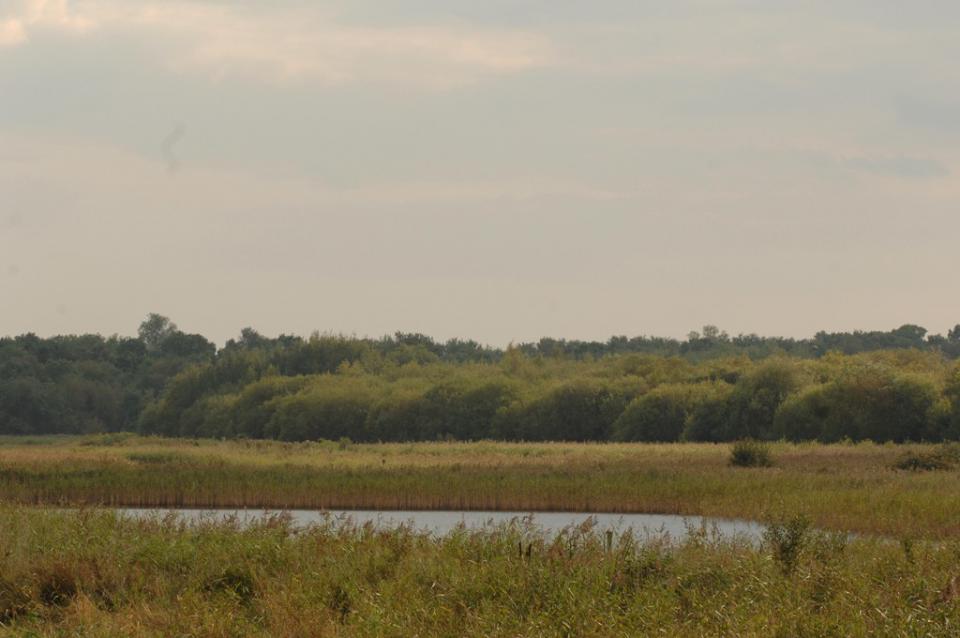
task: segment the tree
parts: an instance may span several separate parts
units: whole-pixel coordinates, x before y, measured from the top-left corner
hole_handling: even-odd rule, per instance
[[[948,332],[947,339],[952,342],[960,343],[960,324],[958,324]]]
[[[269,340],[264,337],[256,330],[250,327],[246,327],[241,330],[241,334],[240,343],[245,347],[250,349],[264,346],[268,344]]]
[[[733,440],[743,438],[765,439],[772,437],[775,415],[780,406],[799,385],[795,366],[787,360],[777,360],[766,361],[739,380],[730,400],[728,417],[724,433],[720,433],[720,440]]]
[[[216,352],[216,346],[201,335],[195,334],[187,334],[180,331],[175,331],[167,336],[161,343],[160,351],[165,355],[186,359],[190,358],[211,359]]]
[[[163,342],[169,336],[178,331],[178,327],[168,318],[156,313],[150,313],[146,319],[140,324],[138,332],[139,337],[143,342],[149,352],[154,353],[159,351]]]
[[[893,335],[903,341],[907,345],[911,347],[923,348],[924,339],[927,334],[927,330],[921,326],[910,324],[906,324],[891,332]]]
[[[713,325],[707,325],[703,327],[703,338],[715,341],[718,340],[725,340],[727,336],[725,332],[721,333],[720,329]]]
[[[619,441],[671,442],[679,440],[684,429],[691,401],[690,384],[664,384],[632,401],[613,425],[613,439]]]

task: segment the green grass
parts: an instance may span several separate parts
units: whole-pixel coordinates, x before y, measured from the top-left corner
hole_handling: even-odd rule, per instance
[[[761,547],[699,533],[678,545],[619,536],[607,552],[604,540],[585,526],[549,540],[521,523],[476,531],[460,531],[440,540],[405,529],[386,531],[323,525],[295,532],[281,516],[247,529],[230,523],[183,526],[171,520],[132,521],[105,511],[57,511],[0,505],[0,636],[468,636],[818,636],[955,636],[960,617],[957,601],[956,564],[960,549],[957,542],[900,544],[863,538],[844,542],[830,535],[807,531],[785,570],[777,544]]]
[[[48,505],[71,505],[368,509],[445,509],[670,513],[760,519],[783,512],[806,515],[815,527],[902,538],[950,539],[960,537],[960,471],[912,471],[897,468],[907,454],[925,458],[942,453],[938,446],[769,444],[774,467],[730,467],[731,445],[693,444],[510,444],[493,443],[343,444],[338,442],[288,443],[261,441],[195,441],[115,436],[18,440],[0,438],[0,502]]]

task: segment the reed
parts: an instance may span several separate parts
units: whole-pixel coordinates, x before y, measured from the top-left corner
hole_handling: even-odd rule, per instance
[[[642,512],[762,519],[783,512],[803,514],[818,528],[897,537],[952,539],[960,535],[960,473],[955,470],[921,471],[899,469],[905,454],[926,455],[936,453],[936,446],[769,444],[775,467],[742,468],[729,466],[730,445],[703,444],[519,444],[488,443],[342,444],[337,442],[287,443],[260,441],[193,441],[132,437],[58,439],[0,440],[0,501],[39,505],[95,505],[149,507],[235,507],[329,509],[461,509],[477,510]]]
[[[462,530],[440,540],[408,529],[387,530],[326,524],[295,531],[281,515],[247,528],[233,522],[185,526],[173,519],[130,520],[106,510],[56,511],[0,505],[0,636],[452,636],[624,636],[669,634],[680,637],[711,635],[765,636],[954,636],[960,617],[956,571],[957,543],[915,542],[907,552],[901,544],[863,538],[840,543],[832,536],[810,531],[790,556],[789,571],[776,558],[783,545],[757,546],[700,531],[678,544],[659,539],[640,541],[624,530],[609,542],[586,525],[548,539],[522,522],[474,531]]]

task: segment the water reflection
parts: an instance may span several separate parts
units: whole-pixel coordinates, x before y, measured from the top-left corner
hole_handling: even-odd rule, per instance
[[[469,529],[478,529],[517,521],[526,522],[549,537],[570,526],[580,526],[591,521],[599,532],[610,530],[620,532],[631,528],[637,537],[668,536],[673,539],[683,539],[693,530],[705,529],[726,538],[738,537],[754,540],[761,538],[763,528],[760,524],[750,521],[675,515],[554,512],[451,511],[304,510],[287,510],[282,513],[290,517],[294,525],[300,527],[322,523],[363,525],[369,523],[381,529],[395,528],[403,525],[438,536],[446,535],[461,525]],[[216,522],[235,518],[242,524],[248,524],[279,513],[275,510],[247,509],[130,509],[118,510],[125,516],[136,518],[162,517],[172,515],[186,522]]]

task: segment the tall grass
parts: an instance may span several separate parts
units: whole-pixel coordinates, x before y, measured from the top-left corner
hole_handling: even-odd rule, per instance
[[[184,526],[171,519],[129,520],[104,511],[57,512],[0,506],[0,636],[502,636],[805,636],[896,635],[955,636],[960,617],[954,586],[957,543],[919,543],[908,557],[899,544],[861,539],[841,545],[813,532],[796,554],[789,572],[772,559],[775,548],[696,534],[678,546],[655,540],[639,542],[627,531],[616,538],[609,552],[604,539],[584,526],[549,539],[520,523],[475,531],[461,530],[441,540],[405,529],[389,530],[323,525],[295,532],[281,516],[247,528],[231,523]]]
[[[44,445],[21,445],[9,438],[0,443],[0,501],[31,504],[160,507],[240,507],[328,509],[453,509],[542,511],[650,512],[762,519],[776,509],[805,514],[819,528],[913,538],[952,538],[960,535],[960,471],[906,472],[894,467],[904,454],[927,454],[940,449],[933,446],[769,444],[777,463],[774,468],[740,468],[728,466],[729,446],[705,444],[520,444],[474,443],[369,444],[190,441],[132,437],[110,442],[94,439],[58,439]]]

